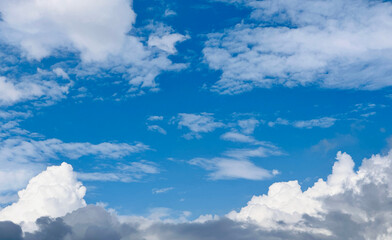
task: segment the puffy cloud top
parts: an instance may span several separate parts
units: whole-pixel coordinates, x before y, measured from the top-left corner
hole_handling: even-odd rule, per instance
[[[25,229],[29,230],[34,229],[34,222],[40,217],[44,216],[55,217],[59,217],[86,205],[84,198],[87,189],[81,183],[77,181],[76,175],[73,171],[72,166],[66,163],[63,163],[59,166],[52,166],[29,181],[29,183],[25,189],[18,192],[19,198],[17,202],[7,207],[0,211],[0,220],[8,220],[22,225]]]

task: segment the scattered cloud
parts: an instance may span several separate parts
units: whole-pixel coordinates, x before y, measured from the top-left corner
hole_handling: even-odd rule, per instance
[[[149,116],[147,120],[150,121],[161,121],[165,118],[162,116]]]
[[[162,134],[165,135],[167,134],[166,130],[161,127],[157,125],[148,125],[147,127],[148,131],[157,132]]]
[[[222,135],[221,134],[221,139],[227,141],[237,142],[246,143],[257,144],[260,142],[255,139],[255,138],[251,136],[245,135],[244,134],[233,131],[229,132],[228,132]]]
[[[209,113],[193,114],[184,113],[180,113],[177,118],[177,122],[180,129],[184,127],[188,128],[190,131],[190,133],[184,135],[185,138],[190,139],[195,138],[199,139],[202,137],[200,133],[206,133],[214,131],[215,129],[225,127],[225,124],[215,121],[213,114]]]
[[[294,121],[290,122],[290,121],[285,119],[279,118],[272,122],[268,122],[268,126],[273,127],[277,125],[290,125],[296,128],[302,128],[311,129],[317,127],[324,128],[328,128],[334,125],[337,120],[336,118],[326,117],[321,118],[308,120],[304,120]]]
[[[260,124],[260,121],[256,119],[252,118],[249,119],[241,120],[238,121],[239,128],[240,127],[242,132],[245,134],[252,134],[257,126]]]
[[[301,86],[319,86],[324,88],[357,89],[373,90],[391,86],[390,76],[391,54],[392,44],[386,40],[392,35],[390,26],[392,9],[392,3],[383,1],[357,1],[353,0],[345,1],[335,0],[326,2],[321,0],[272,1],[274,0],[258,1],[254,0],[234,1],[226,0],[226,2],[248,7],[251,11],[249,18],[222,32],[210,34],[203,51],[205,60],[212,69],[222,71],[221,79],[212,86],[212,90],[224,94],[237,94],[257,88],[267,88],[279,85],[288,87]]]
[[[136,19],[136,15],[132,8],[132,1],[127,0],[109,1],[95,1],[89,0],[81,2],[76,0],[69,1],[65,4],[58,0],[54,1],[16,1],[7,0],[0,3],[0,11],[2,15],[2,21],[0,25],[0,36],[2,36],[2,44],[19,49],[22,55],[19,61],[33,60],[41,60],[48,57],[54,57],[59,59],[64,56],[75,55],[73,67],[66,63],[56,63],[62,66],[53,68],[53,74],[63,79],[69,80],[71,75],[80,78],[87,78],[92,76],[98,78],[113,74],[122,74],[123,80],[128,81],[130,87],[128,91],[129,96],[143,95],[146,89],[153,92],[160,90],[154,79],[163,71],[174,71],[185,68],[186,64],[174,63],[167,57],[177,52],[175,47],[177,43],[185,40],[190,37],[175,32],[169,27],[162,27],[164,24],[157,24],[146,31],[147,37],[135,35],[145,30],[132,31]],[[26,86],[22,85],[13,86],[8,83],[8,102],[21,99],[16,90]],[[54,88],[53,83],[39,82],[43,85],[34,86],[36,90],[40,88]],[[29,97],[41,97],[37,92],[32,92]],[[27,10],[39,14],[26,14]],[[3,81],[2,85],[7,84]]]
[[[113,143],[103,143],[99,144],[83,143],[65,143],[57,139],[51,139],[39,141],[20,138],[8,138],[0,142],[0,163],[2,167],[0,171],[0,185],[0,194],[18,190],[25,186],[30,178],[42,170],[47,163],[51,160],[58,159],[62,157],[69,159],[77,159],[85,156],[94,155],[100,159],[120,159],[134,153],[145,151],[149,149],[146,145],[139,143],[133,145],[122,143],[117,144]]]
[[[174,187],[166,187],[168,188],[153,189],[152,192],[153,194],[157,194],[168,193],[166,192],[170,191],[174,189]]]
[[[302,121],[295,121],[293,124],[294,127],[299,128],[303,128],[310,129],[316,127],[324,128],[328,128],[334,125],[337,119],[329,117],[325,117],[318,119],[314,119]]]
[[[16,223],[0,222],[0,236],[7,236],[7,239],[110,239],[124,239],[128,238],[147,239],[183,239],[200,240],[208,238],[213,240],[224,239],[242,240],[265,239],[275,240],[292,239],[318,239],[327,240],[350,239],[388,239],[392,237],[391,226],[391,184],[392,152],[384,156],[376,155],[364,160],[358,170],[354,171],[354,162],[348,154],[339,152],[331,173],[326,180],[320,179],[311,187],[303,191],[297,181],[278,182],[271,185],[267,194],[253,197],[242,210],[229,212],[224,218],[210,215],[202,216],[194,221],[188,221],[189,212],[183,212],[177,220],[168,219],[171,210],[163,208],[153,210],[148,218],[133,216],[117,216],[113,211],[109,212],[98,206],[92,205],[85,206],[83,199],[85,189],[76,179],[71,167],[65,163],[58,167],[51,167],[46,171],[31,180],[29,186],[21,192],[19,201],[0,212],[1,220],[17,219]],[[27,212],[34,212],[32,215],[7,214],[17,204]],[[36,219],[37,231],[32,231],[26,223],[32,219]],[[76,195],[74,202],[69,202],[70,197]],[[22,221],[23,233],[21,228],[17,223]],[[34,201],[24,201],[33,197]]]
[[[68,92],[71,83],[63,85],[58,84],[56,81],[51,80],[45,81],[32,78],[28,79],[23,79],[20,81],[13,81],[8,79],[4,77],[0,77],[0,106],[7,106],[15,104],[21,102],[32,100],[40,100],[44,104],[50,104],[59,100],[65,97]],[[46,73],[42,73],[41,75]]]
[[[227,151],[223,153],[223,157],[207,158],[195,158],[189,161],[189,164],[198,166],[210,172],[209,178],[213,180],[232,179],[263,180],[264,179],[270,178],[274,175],[272,171],[267,170],[257,166],[248,159],[253,158],[257,158],[266,157],[274,155],[281,155],[282,153],[274,146],[262,146],[255,149],[235,149]]]

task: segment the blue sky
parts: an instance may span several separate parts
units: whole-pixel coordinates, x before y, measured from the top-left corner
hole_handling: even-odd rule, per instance
[[[170,209],[175,216],[189,210],[191,220],[205,214],[224,215],[233,210],[239,211],[252,197],[268,193],[268,188],[272,183],[298,180],[304,191],[320,178],[327,179],[339,151],[350,153],[358,169],[364,158],[371,158],[372,154],[387,154],[392,144],[391,111],[392,97],[390,25],[392,6],[389,1],[359,1],[358,5],[350,1],[289,1],[223,0],[219,1],[199,0],[192,1],[138,0],[131,2],[124,0],[61,4],[57,1],[7,2],[0,3],[1,20],[0,29],[0,167],[0,204],[5,207],[18,200],[16,193],[25,187],[30,179],[50,166],[57,166],[64,162],[70,163],[87,190],[84,200],[89,204],[103,203],[107,208],[115,209],[119,215],[137,215],[146,216],[160,208]]]

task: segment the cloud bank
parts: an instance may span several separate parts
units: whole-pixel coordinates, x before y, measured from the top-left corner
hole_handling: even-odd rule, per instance
[[[9,208],[25,211],[29,209],[38,209],[33,218],[26,215],[6,215],[7,208],[0,212],[3,220],[11,220],[19,216],[18,221],[28,220],[37,218],[36,224],[38,231],[26,231],[23,238],[21,227],[15,223],[7,221],[0,222],[0,236],[6,236],[10,239],[61,239],[68,240],[91,239],[126,239],[135,240],[139,239],[154,240],[179,239],[201,240],[209,239],[213,240],[226,239],[240,240],[263,239],[269,240],[298,239],[317,239],[334,240],[343,239],[384,240],[392,238],[392,179],[390,174],[392,166],[392,151],[387,155],[374,155],[368,159],[364,159],[361,166],[355,172],[353,159],[346,153],[338,153],[337,158],[331,173],[326,180],[320,179],[311,187],[303,192],[297,181],[281,182],[271,185],[268,194],[260,196],[254,196],[245,207],[238,211],[231,212],[224,217],[211,219],[206,221],[164,222],[157,219],[151,220],[141,217],[118,217],[115,213],[107,211],[100,207],[91,205],[83,207],[84,188],[76,180],[69,165],[63,164],[59,167],[51,167],[45,172],[32,179],[29,185],[20,195],[20,200]],[[55,194],[55,198],[59,200],[53,206],[66,199],[74,199],[75,205],[70,204],[69,212],[77,206],[82,207],[61,217],[66,213],[55,211],[43,211],[49,208],[42,204],[48,201],[47,196],[54,197],[50,194]],[[27,205],[20,204],[29,197],[34,197],[35,201],[30,201]],[[58,178],[53,180],[51,185],[47,180],[53,177]],[[62,174],[50,174],[57,171]]]

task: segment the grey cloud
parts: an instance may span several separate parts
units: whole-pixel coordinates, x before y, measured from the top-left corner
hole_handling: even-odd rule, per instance
[[[0,240],[22,240],[22,230],[20,226],[13,223],[9,221],[4,221],[6,222],[0,222]]]
[[[39,230],[33,233],[26,233],[24,238],[21,237],[21,231],[19,226],[9,222],[0,223],[0,239],[9,240],[17,239],[24,240],[44,240],[48,239],[65,240],[118,240],[122,239],[127,240],[140,240],[149,239],[148,237],[154,236],[161,240],[219,240],[223,239],[228,240],[248,240],[263,239],[268,240],[299,239],[303,240],[324,239],[328,239],[322,236],[306,233],[291,231],[268,231],[262,230],[250,224],[236,222],[226,218],[215,221],[210,221],[203,223],[184,223],[178,224],[156,223],[146,228],[140,228],[139,223],[122,223],[114,216],[102,208],[91,205],[73,212],[62,218],[51,219],[46,216],[37,220]],[[2,224],[8,224],[19,231],[11,231],[9,227],[1,228]],[[11,235],[13,238],[6,238]],[[1,238],[3,236],[7,237]]]

